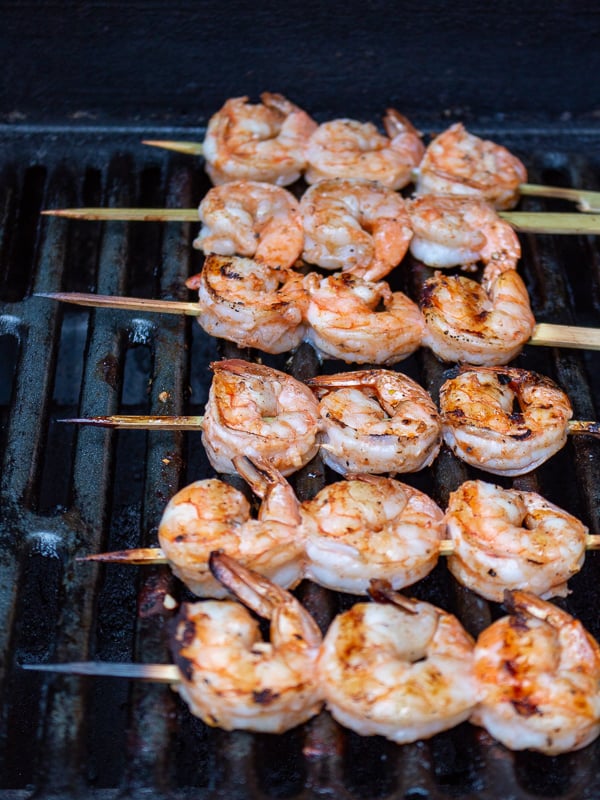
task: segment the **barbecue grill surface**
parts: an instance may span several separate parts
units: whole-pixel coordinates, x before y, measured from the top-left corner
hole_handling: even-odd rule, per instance
[[[0,556],[3,671],[2,693],[0,797],[93,797],[305,798],[326,795],[343,798],[596,797],[600,791],[598,744],[559,758],[510,753],[480,730],[467,724],[425,742],[399,748],[380,738],[363,739],[338,727],[326,713],[281,737],[213,731],[194,718],[169,687],[115,680],[42,675],[18,669],[22,662],[85,660],[166,662],[168,613],[161,603],[167,591],[180,601],[188,595],[165,569],[77,564],[76,557],[102,550],[154,545],[163,505],[180,486],[212,474],[197,433],[99,430],[60,423],[62,417],[113,413],[202,413],[211,377],[209,362],[224,355],[258,356],[209,339],[192,319],[61,306],[36,294],[59,290],[185,299],[184,278],[200,268],[200,255],[190,247],[197,225],[74,222],[38,216],[42,208],[81,205],[192,206],[209,187],[199,161],[141,147],[137,132],[80,130],[51,137],[42,129],[3,137],[7,155],[2,165],[0,346],[2,350],[2,550]],[[527,236],[522,267],[538,321],[591,324],[598,320],[599,289],[598,248],[595,238]],[[531,131],[521,126],[482,131],[516,150],[532,168],[532,181],[591,186],[598,184],[599,164],[590,158],[596,139],[588,132]],[[521,488],[537,490],[583,519],[598,534],[598,443],[579,437],[534,474],[512,481]],[[598,355],[529,346],[515,363],[553,377],[569,391],[577,419],[597,419]],[[457,586],[442,563],[410,592],[455,612],[474,635],[502,611]],[[598,636],[598,557],[590,552],[563,605]],[[467,477],[482,477],[444,451],[431,469],[403,478],[445,504],[450,491]],[[354,600],[304,583],[297,592],[323,625]],[[436,394],[449,369],[424,351],[397,365]],[[301,376],[347,368],[337,361],[319,365],[308,345],[292,356],[268,357],[268,362]],[[316,461],[292,479],[300,496],[309,496],[333,477]],[[414,263],[392,278],[396,286],[414,293],[424,268]],[[542,208],[542,201],[527,201],[528,208]]]

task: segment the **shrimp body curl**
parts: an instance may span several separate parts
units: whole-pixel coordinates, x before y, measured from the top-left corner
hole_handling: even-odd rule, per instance
[[[285,476],[302,467],[315,456],[318,450],[317,434],[319,429],[318,404],[311,390],[305,385],[284,372],[262,365],[233,358],[211,364],[214,374],[203,421],[202,440],[210,463],[217,472],[236,474],[233,458],[242,453],[253,459],[265,460]]]
[[[425,281],[421,306],[426,324],[423,344],[431,349],[437,357],[445,361],[482,365],[506,364],[518,354],[531,337],[535,326],[535,320],[530,307],[529,298],[524,282],[515,269],[508,269],[490,281],[480,284],[466,277],[445,275],[439,272]]]
[[[373,181],[361,179],[345,179],[337,178],[318,182],[309,188],[302,197],[300,204],[305,236],[303,258],[308,262],[332,270],[342,269],[369,280],[378,280],[388,274],[404,257],[412,236],[412,230],[403,198],[393,190]]]
[[[510,615],[499,619],[481,633],[475,646],[474,667],[480,701],[472,716],[471,721],[486,728],[490,734],[512,750],[532,749],[552,756],[584,747],[600,734],[600,647],[577,620],[561,609],[527,592],[516,591],[508,594],[505,603],[510,608]]]
[[[435,568],[439,554],[439,544],[444,534],[443,512],[427,495],[394,479],[371,475],[357,475],[324,487],[313,500],[301,504],[302,531],[305,538],[306,564],[306,577],[327,588],[353,594],[367,594],[370,579],[385,579],[395,590],[414,584]]]
[[[202,225],[199,235],[192,245],[206,254],[249,256],[259,262],[275,268],[292,266],[301,254],[304,240],[303,225],[299,204],[295,197],[287,190],[269,183],[245,180],[227,183],[210,189],[199,205],[199,214]]]
[[[275,268],[251,259],[232,256],[210,255],[205,259],[202,271],[186,281],[187,288],[198,289],[199,323],[206,332],[213,336],[235,342],[238,346],[255,348],[267,353],[276,354],[292,350],[300,344],[306,334],[303,319],[306,296],[302,281],[302,276],[292,270]]]
[[[181,671],[182,678],[176,689],[190,706],[190,710],[207,724],[229,730],[238,729],[269,733],[281,733],[304,722],[319,711],[322,705],[322,694],[317,677],[316,664],[322,639],[319,629],[310,615],[290,593],[221,554],[212,558],[214,575],[246,605],[260,616],[270,621],[270,641],[264,641],[257,621],[241,603],[230,601],[208,601],[183,605],[174,627],[173,648],[175,660]]]
[[[550,379],[533,372],[515,368],[489,368],[467,369],[444,383],[440,390],[440,408],[444,443],[460,458],[469,464],[493,474],[509,476],[522,475],[538,467],[564,446],[568,432],[568,424],[573,412],[568,396]]]
[[[215,185],[238,180],[256,180],[284,186],[297,181],[306,165],[305,149],[307,141],[318,126],[307,113],[281,95],[267,92],[261,94],[261,104],[249,104],[247,96],[228,99],[224,105],[209,121],[202,149],[207,173]]]
[[[441,421],[436,407],[428,393],[418,384],[407,376],[394,371],[374,369],[318,376],[308,381],[319,397],[319,413],[322,423],[320,437],[322,459],[329,467],[342,474],[364,472],[373,474],[414,472],[429,466],[437,456],[441,445]]]
[[[505,590],[525,589],[543,598],[568,595],[567,580],[580,570],[585,558],[587,529],[578,519],[546,500],[537,493],[506,489],[481,481],[467,481],[450,495],[445,518],[448,536],[453,544],[453,553],[448,559],[449,570],[461,584],[490,600],[501,603]]]
[[[335,618],[324,639],[318,666],[328,709],[337,721],[361,735],[382,735],[400,744],[430,737],[467,719],[477,701],[473,671],[473,641],[454,616],[427,603],[401,597],[385,590],[386,602],[360,603]]]
[[[416,189],[416,194],[454,194],[480,197],[490,202],[498,209],[512,208],[519,200],[519,185],[527,180],[527,172],[522,162],[502,146],[469,133],[461,123],[456,123],[436,137],[428,146],[419,167]]]
[[[337,273],[323,278],[315,273],[310,273],[305,279],[308,301],[305,320],[309,326],[305,338],[315,349],[321,357],[339,359],[347,363],[387,365],[394,364],[410,355],[419,348],[425,328],[423,317],[417,305],[401,292],[392,292],[387,281],[373,282],[367,281],[347,273]]]
[[[425,195],[412,199],[407,206],[414,235],[410,244],[412,256],[432,267],[443,268],[462,266],[466,268],[480,261],[486,266],[486,281],[490,280],[506,270],[515,268],[521,256],[521,249],[518,237],[511,225],[499,217],[493,207],[484,201],[452,196]]]
[[[160,545],[174,573],[195,594],[202,597],[222,598],[228,595],[227,589],[213,577],[209,567],[210,552],[220,548],[247,567],[255,570],[281,586],[294,587],[302,578],[304,566],[304,547],[299,533],[300,517],[298,503],[292,489],[279,473],[264,462],[251,463],[248,459],[237,457],[234,465],[262,500],[257,519],[252,519],[248,502],[242,493],[233,487],[217,479],[209,479],[195,482],[179,491],[167,504],[159,525],[158,536]]]
[[[308,162],[305,179],[310,184],[329,178],[360,178],[376,181],[394,190],[402,188],[412,180],[414,168],[419,164],[425,150],[418,132],[406,118],[393,109],[389,109],[384,118],[384,127],[388,136],[382,135],[372,123],[363,123],[349,119],[339,119],[326,122],[320,125],[311,136],[307,144],[306,155]]]

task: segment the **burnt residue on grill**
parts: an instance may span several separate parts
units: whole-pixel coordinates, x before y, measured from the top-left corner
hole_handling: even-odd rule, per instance
[[[75,222],[38,216],[42,208],[74,205],[193,206],[209,186],[199,160],[141,147],[137,131],[55,133],[51,149],[43,132],[31,131],[18,142],[7,132],[6,162],[0,166],[0,442],[2,457],[2,507],[0,563],[1,710],[0,717],[0,798],[150,797],[259,799],[335,797],[341,800],[506,797],[524,800],[591,798],[600,795],[597,743],[580,752],[555,758],[509,752],[481,730],[466,724],[426,741],[400,748],[379,737],[364,739],[339,727],[326,712],[282,737],[213,730],[191,716],[182,700],[167,686],[117,680],[50,676],[19,670],[20,662],[85,660],[163,662],[170,660],[169,634],[173,613],[164,605],[167,595],[178,603],[192,599],[165,567],[98,566],[75,559],[94,552],[155,545],[158,523],[167,500],[184,484],[212,475],[198,433],[125,431],[78,427],[61,422],[65,417],[112,414],[202,414],[211,379],[209,362],[241,351],[206,336],[196,321],[171,316],[60,306],[35,293],[61,290],[186,299],[185,278],[199,271],[201,256],[190,247],[198,226],[185,224]],[[595,238],[524,235],[522,269],[538,320],[583,325],[598,324],[600,303],[599,247]],[[600,451],[595,440],[572,436],[564,449],[529,477],[491,480],[538,491],[583,519],[594,535],[600,533]],[[546,131],[522,127],[481,130],[519,153],[532,168],[531,180],[589,186],[598,183],[597,145],[600,134]],[[599,367],[597,354],[528,346],[515,364],[549,376],[568,390],[577,419],[598,419]],[[410,592],[456,613],[474,636],[503,611],[457,585],[443,562]],[[600,636],[600,554],[590,553],[561,605],[580,618],[593,635]],[[428,493],[443,507],[450,492],[468,477],[491,478],[465,466],[444,448],[431,468],[401,479]],[[295,591],[324,631],[335,614],[356,600],[305,582]],[[436,395],[452,369],[422,350],[397,366]],[[293,354],[265,360],[302,378],[347,368],[337,361],[320,364],[308,344]],[[326,482],[337,479],[316,459],[291,479],[300,498],[312,497]],[[391,279],[394,287],[415,295],[430,271],[411,261]],[[567,209],[561,201],[526,200],[523,207]],[[243,351],[243,358],[261,358],[260,353]]]

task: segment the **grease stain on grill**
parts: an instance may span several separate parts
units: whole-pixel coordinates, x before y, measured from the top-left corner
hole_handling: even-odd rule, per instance
[[[113,354],[108,354],[97,361],[96,368],[101,379],[109,385],[112,389],[116,391],[119,385],[119,359]]]

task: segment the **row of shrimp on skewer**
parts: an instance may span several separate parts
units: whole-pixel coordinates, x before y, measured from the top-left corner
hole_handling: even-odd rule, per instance
[[[175,574],[197,597],[223,597],[226,592],[209,571],[209,556],[218,548],[287,589],[295,587],[305,578],[325,588],[349,594],[366,594],[371,580],[387,580],[395,590],[413,585],[433,571],[442,555],[447,556],[448,569],[461,584],[486,599],[499,603],[505,589],[526,589],[544,598],[568,595],[568,580],[581,570],[587,549],[598,549],[598,540],[580,520],[535,492],[504,488],[481,480],[466,481],[450,494],[445,512],[429,495],[394,478],[366,474],[351,475],[323,487],[314,497],[300,502],[290,484],[268,463],[238,455],[234,464],[261,502],[255,518],[245,494],[221,479],[212,478],[196,481],[177,492],[167,504],[158,528],[159,548],[110,552],[84,557],[84,561],[137,564],[167,563]]]
[[[555,382],[534,372],[510,367],[464,367],[444,382],[440,390],[440,411],[427,391],[408,376],[395,371],[374,369],[317,376],[304,383],[277,369],[239,359],[228,359],[211,364],[214,373],[204,415],[195,425],[202,428],[202,440],[212,467],[219,473],[234,473],[233,459],[240,453],[268,461],[285,476],[303,467],[320,451],[325,463],[338,473],[366,472],[378,474],[415,472],[432,464],[443,442],[468,465],[494,474],[512,477],[528,473],[542,464],[563,447],[570,432],[597,433],[597,424],[572,420],[573,411],[567,395]],[[81,420],[107,426],[113,424],[111,417]],[[114,424],[127,425],[127,417],[117,419]],[[169,419],[157,418],[155,422],[169,424]]]
[[[176,669],[162,670],[193,712],[210,726],[280,734],[310,719],[325,706],[339,723],[361,735],[382,735],[399,744],[425,739],[467,720],[486,729],[496,739],[514,750],[533,749],[552,756],[589,745],[600,731],[600,647],[580,623],[560,608],[525,591],[505,592],[504,601],[508,613],[480,632],[475,641],[455,616],[434,605],[400,595],[384,581],[373,581],[368,589],[373,602],[360,602],[335,617],[323,635],[312,616],[291,593],[222,553],[214,552],[210,560],[212,574],[237,600],[209,600],[183,604],[173,622],[172,651]],[[98,664],[24,665],[30,668],[93,673]],[[270,621],[270,640],[263,639],[255,614]],[[158,673],[149,665],[147,678]]]
[[[309,185],[328,178],[365,178],[397,190],[415,181],[417,194],[456,194],[483,197],[499,209],[510,208],[518,202],[520,186],[527,180],[527,172],[521,161],[502,146],[469,133],[459,122],[434,138],[426,149],[421,135],[407,118],[394,109],[388,109],[383,119],[384,135],[372,124],[346,118],[331,120],[319,125],[304,111],[281,95],[266,92],[261,95],[261,104],[250,104],[247,97],[230,98],[210,119],[201,149],[209,176],[215,185],[238,180],[257,180],[284,186],[294,183],[301,175]]]

